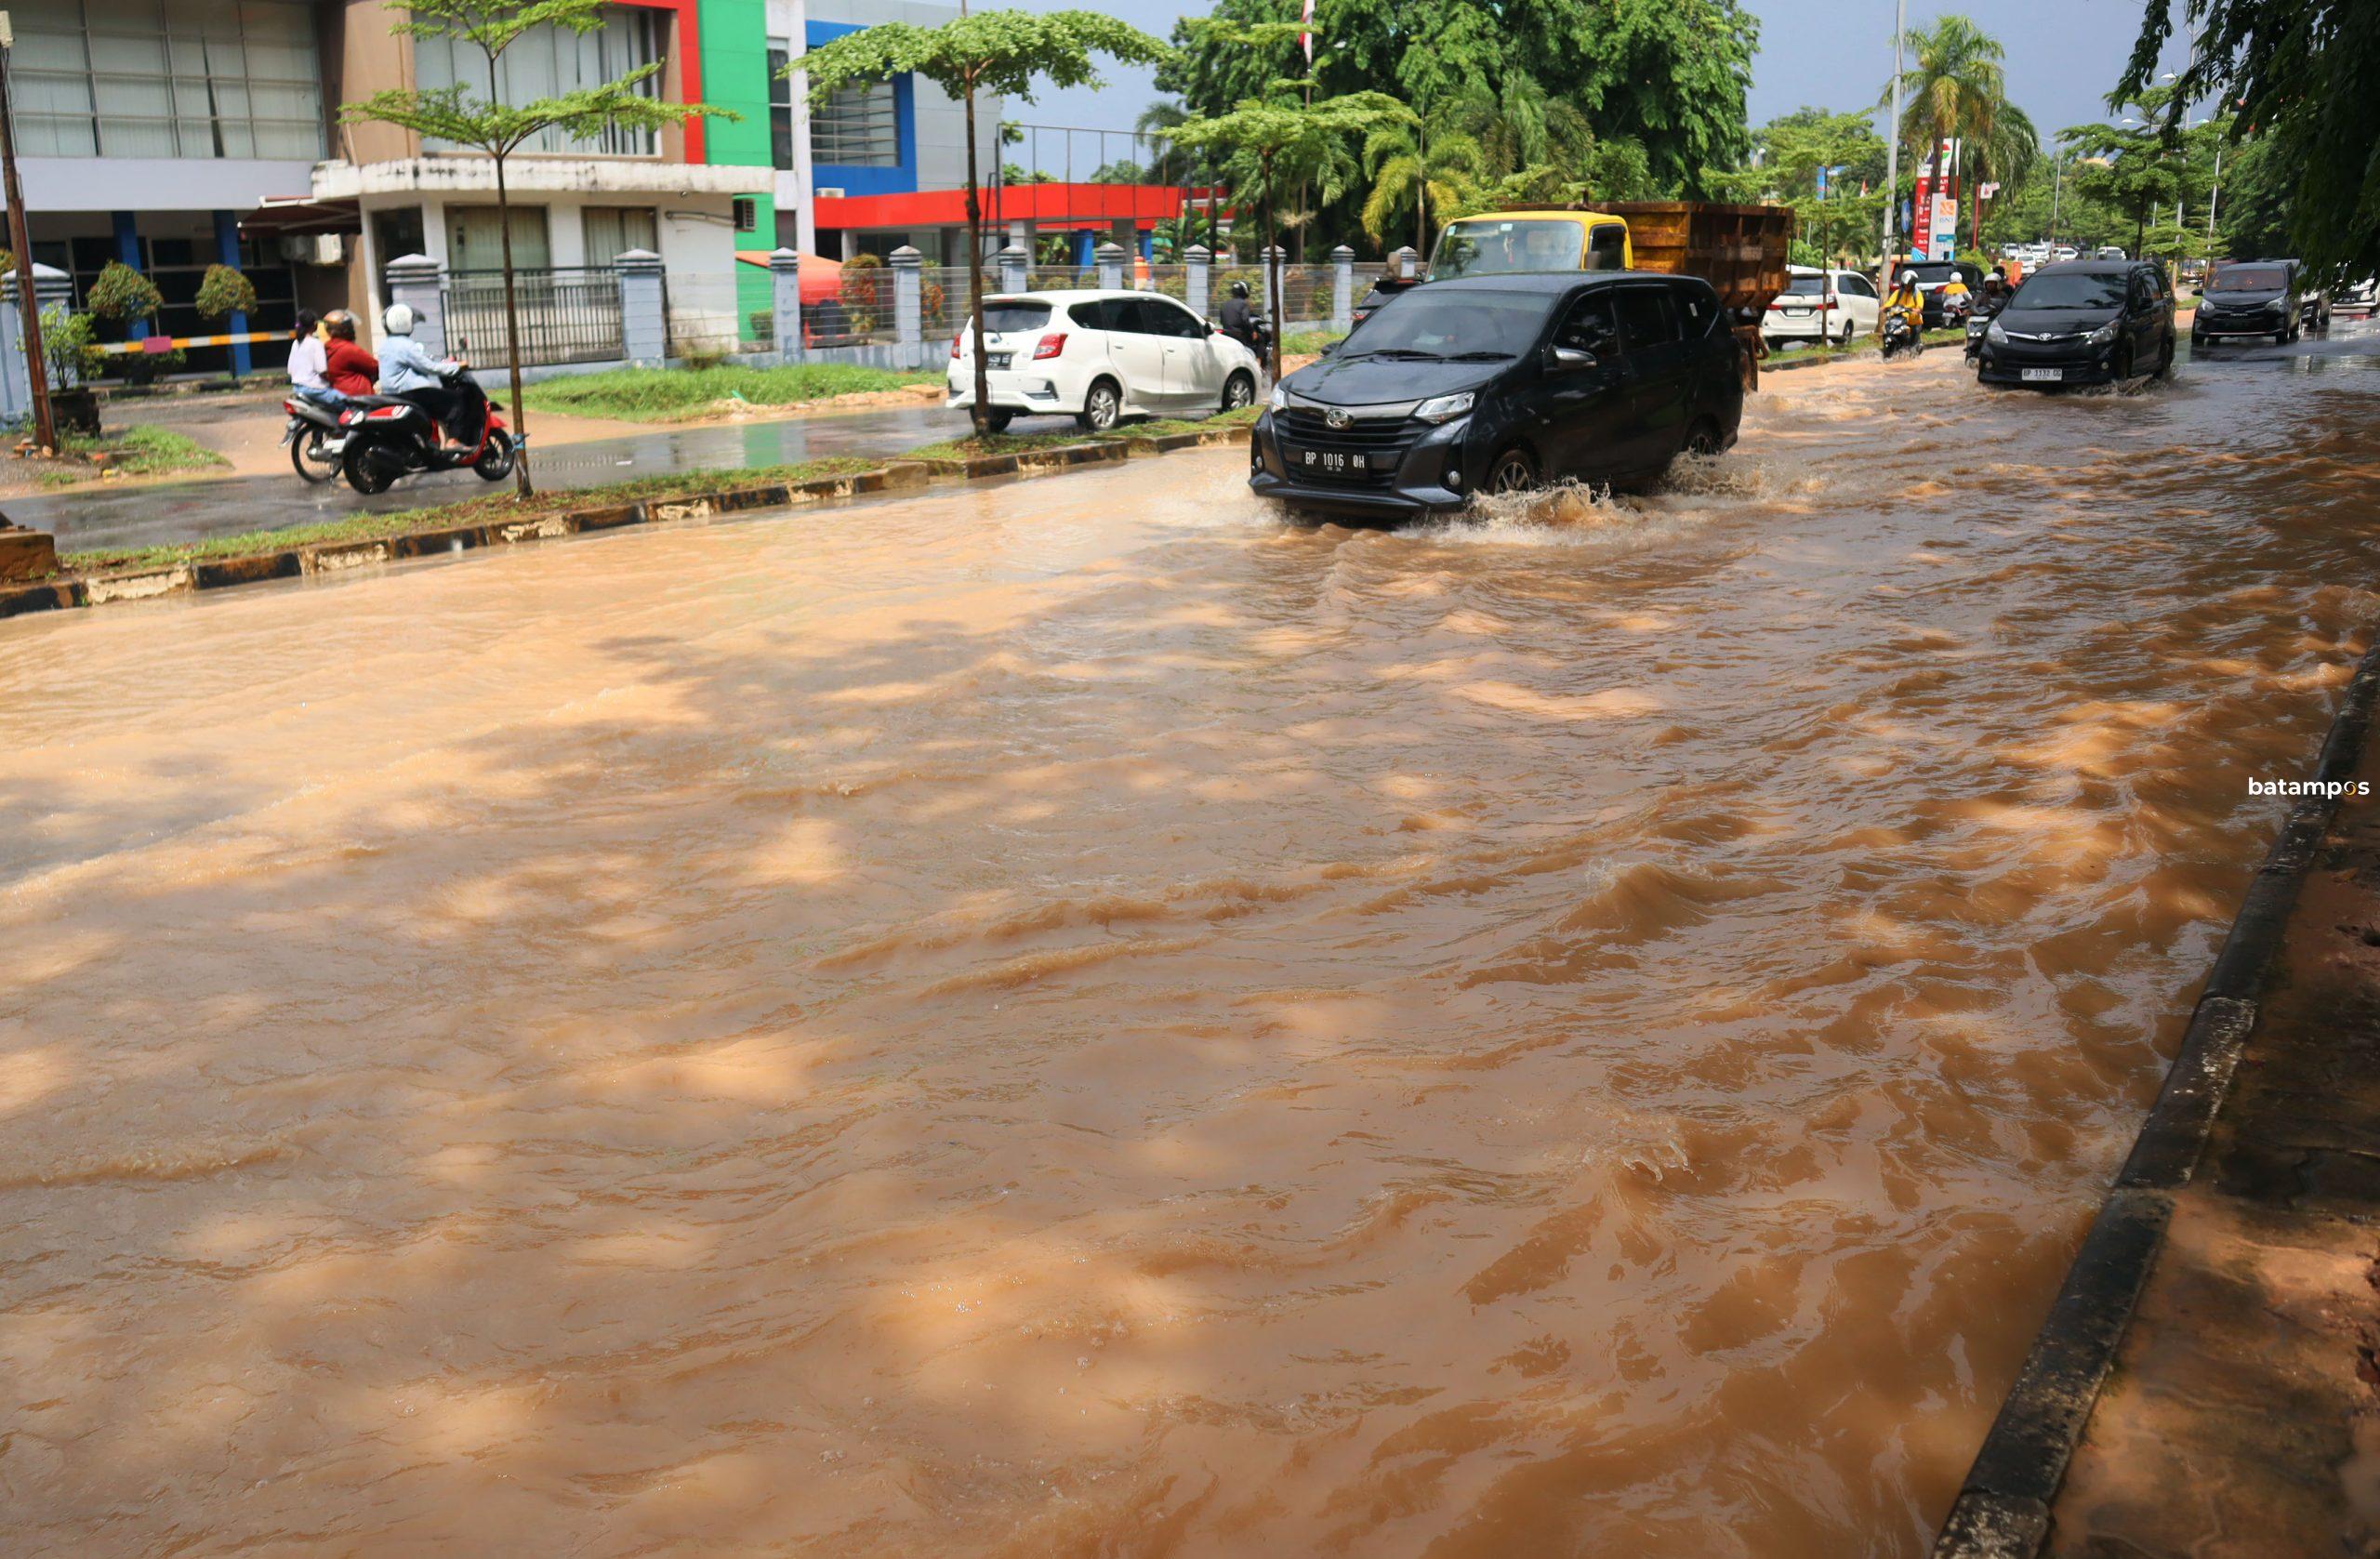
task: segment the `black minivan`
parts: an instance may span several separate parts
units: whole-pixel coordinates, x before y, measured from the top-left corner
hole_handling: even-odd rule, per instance
[[[2049,387],[2117,382],[2146,373],[2162,377],[2171,371],[2175,350],[2175,301],[2162,267],[2152,262],[2086,260],[2050,265],[2030,275],[1985,329],[1977,354],[1978,382]]]
[[[1735,443],[1743,408],[1739,352],[1713,289],[1699,278],[1631,272],[1491,274],[1426,284],[1390,299],[1324,359],[1282,379],[1253,432],[1250,488],[1304,509],[1410,516],[1461,507],[1475,493],[1516,490],[1568,478],[1623,484],[1659,474],[1682,451],[1716,452]]]

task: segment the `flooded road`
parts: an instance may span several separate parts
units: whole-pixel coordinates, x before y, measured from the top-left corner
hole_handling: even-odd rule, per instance
[[[2304,773],[2374,612],[2375,341],[2345,334],[2296,351],[2231,354],[2138,396],[1979,395],[1950,354],[1774,377],[1736,452],[1649,497],[1394,534],[1289,523],[1245,498],[1237,450],[743,524],[618,535],[337,582],[0,624],[0,1550],[14,1554],[1787,1555],[1922,1554],[2162,1074],[2200,976],[2281,807],[2245,781]]]

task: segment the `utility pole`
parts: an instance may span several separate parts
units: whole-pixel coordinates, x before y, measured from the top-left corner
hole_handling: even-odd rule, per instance
[[[2053,245],[2056,243],[2059,221],[2062,183],[2063,154],[2061,151],[2054,160],[2054,179],[2053,210],[2050,227],[2049,241]]]
[[[1897,155],[1901,119],[1906,0],[1896,0],[1895,68],[1892,82],[1890,120],[1887,131],[1888,158],[1884,222],[1884,252],[1879,280],[1880,293],[1890,292],[1895,244],[1897,229]]]
[[[16,161],[8,70],[13,49],[13,34],[8,13],[0,10],[0,186],[4,186],[10,244],[14,253],[21,319],[37,446],[54,451],[59,445],[49,394],[26,218]]]

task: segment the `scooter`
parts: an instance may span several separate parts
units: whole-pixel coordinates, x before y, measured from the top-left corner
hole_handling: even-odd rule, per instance
[[[340,464],[350,485],[360,494],[382,493],[400,476],[468,468],[488,482],[501,481],[511,473],[516,452],[513,438],[467,370],[458,366],[443,377],[443,382],[465,399],[454,420],[461,423],[477,414],[478,442],[468,446],[444,444],[438,423],[419,404],[393,396],[360,398],[338,419],[349,433]]]
[[[1924,351],[1923,337],[1904,313],[1896,310],[1885,319],[1882,331],[1883,357],[1887,360],[1900,354],[1918,355]]]
[[[290,448],[292,464],[298,475],[309,484],[319,484],[340,475],[348,434],[340,426],[338,412],[294,396],[284,401],[284,411],[289,415],[282,443]]]

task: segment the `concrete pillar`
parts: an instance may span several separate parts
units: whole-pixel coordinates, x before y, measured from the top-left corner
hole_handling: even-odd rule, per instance
[[[137,271],[142,270],[142,258],[138,233],[137,213],[126,211],[112,212],[112,230],[117,251],[116,258],[118,261]],[[144,339],[152,332],[148,322],[128,322],[126,327],[128,339]]]
[[[446,356],[447,349],[443,310],[443,266],[424,255],[411,255],[390,261],[385,273],[387,293],[390,308],[402,304],[410,308],[417,319],[413,337],[431,358]]]
[[[668,355],[668,331],[663,264],[658,254],[634,248],[617,256],[613,262],[618,279],[624,354],[630,363],[643,366],[662,366]]]
[[[804,361],[805,353],[800,301],[799,252],[782,247],[773,251],[768,258],[773,288],[773,329],[775,355],[779,363],[793,364]]]
[[[1259,264],[1263,285],[1263,307],[1261,311],[1267,321],[1273,318],[1276,298],[1280,310],[1280,316],[1285,331],[1292,317],[1288,309],[1288,301],[1282,284],[1282,271],[1288,262],[1288,253],[1284,247],[1276,244],[1263,247],[1259,253]]]
[[[896,350],[896,361],[907,367],[926,365],[922,338],[921,253],[914,247],[905,244],[893,251],[887,260],[892,273]]]
[[[235,269],[241,265],[237,216],[232,211],[218,210],[213,214],[218,263]],[[252,357],[249,342],[236,340],[230,350],[231,369],[235,376],[245,376],[252,371]],[[223,328],[229,334],[239,337],[250,329],[247,314],[243,310],[229,314]]]
[[[1030,224],[1023,219],[1010,220],[1007,226],[1007,247],[1024,251],[1029,258],[1033,241],[1033,235]]]
[[[1211,253],[1204,244],[1193,244],[1184,252],[1185,278],[1184,302],[1191,310],[1203,318],[1209,313],[1210,286]]]
[[[1123,263],[1127,253],[1121,245],[1111,242],[1099,245],[1094,252],[1096,267],[1096,285],[1102,288],[1114,289],[1122,287]]]
[[[33,416],[31,383],[23,337],[16,271],[12,268],[0,276],[0,424],[13,425],[26,421]],[[54,317],[62,318],[72,308],[72,281],[65,272],[35,261],[33,267],[37,310],[43,314],[46,329]],[[79,372],[72,372],[62,379],[53,374],[50,387],[52,390],[72,388],[79,381]]]
[[[1141,231],[1138,236],[1138,246],[1140,258],[1144,262],[1155,263],[1154,242],[1154,230]]]
[[[1009,293],[1023,293],[1029,288],[1029,251],[1022,245],[1012,243],[996,256],[1001,291]]]
[[[1078,269],[1087,269],[1092,265],[1097,235],[1096,229],[1078,229],[1072,233],[1073,258],[1072,263]]]
[[[1412,280],[1418,275],[1421,261],[1417,251],[1408,245],[1392,252],[1388,258],[1389,274],[1402,280]]]
[[[1330,254],[1332,267],[1333,284],[1329,325],[1332,331],[1344,334],[1352,327],[1352,310],[1355,303],[1353,269],[1354,252],[1351,247],[1342,244],[1333,248]]]

